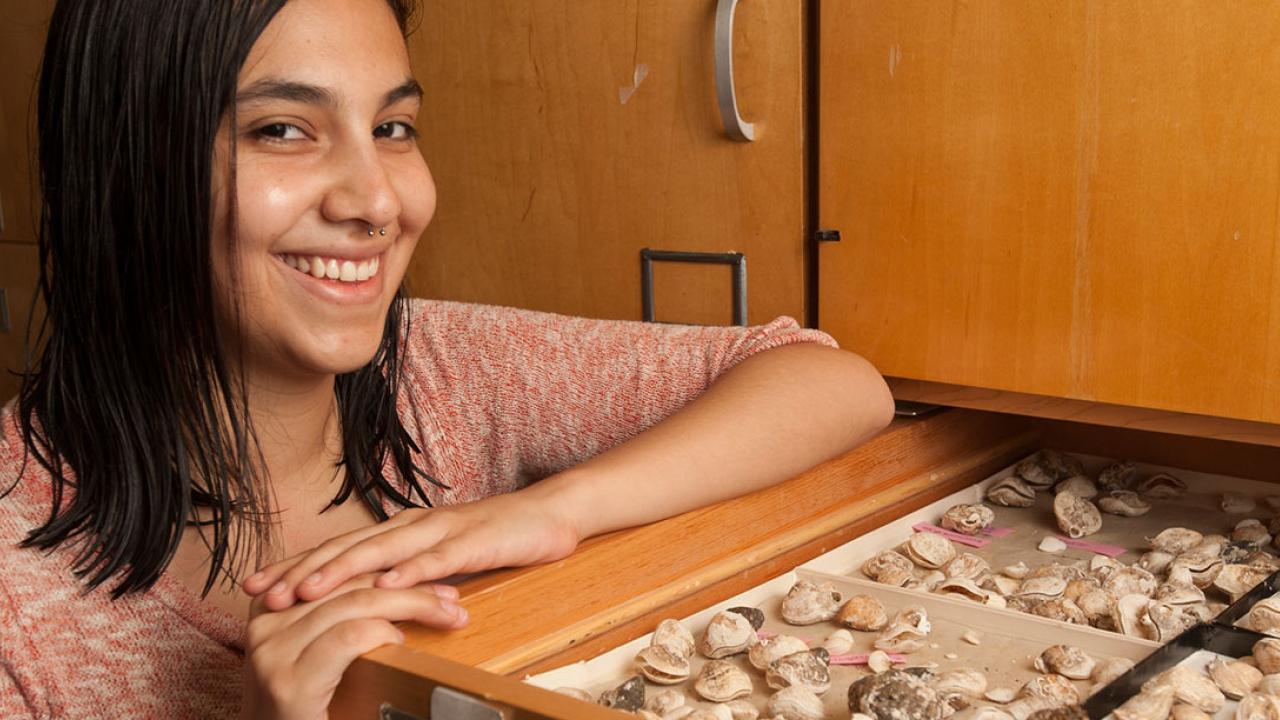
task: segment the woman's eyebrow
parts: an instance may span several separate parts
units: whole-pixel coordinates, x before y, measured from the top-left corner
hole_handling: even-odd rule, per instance
[[[271,78],[264,78],[253,83],[238,92],[236,98],[237,105],[249,104],[269,100],[282,100],[336,108],[339,104],[336,96],[330,89],[308,83]],[[405,98],[421,98],[423,91],[418,82],[413,78],[409,78],[383,96],[381,107],[385,108]]]

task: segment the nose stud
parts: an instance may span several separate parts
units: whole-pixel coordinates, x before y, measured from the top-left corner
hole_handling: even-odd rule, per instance
[[[378,235],[383,236],[387,235],[385,226],[378,229]],[[368,236],[372,237],[375,233],[374,232],[374,228],[371,224],[367,231]]]

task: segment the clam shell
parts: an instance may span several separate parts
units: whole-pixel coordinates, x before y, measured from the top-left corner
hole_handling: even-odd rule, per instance
[[[1217,658],[1209,662],[1207,670],[1209,676],[1226,697],[1233,699],[1240,699],[1254,690],[1261,682],[1263,673],[1257,668],[1238,660],[1225,660]]]
[[[1025,482],[1016,476],[1009,476],[995,483],[987,490],[986,497],[987,501],[997,505],[1009,507],[1029,507],[1034,504],[1035,490]]]
[[[950,578],[939,585],[936,592],[943,595],[963,598],[981,604],[986,604],[992,595],[990,591],[981,588],[978,584],[967,578]]]
[[[1017,594],[1021,596],[1028,596],[1043,599],[1060,596],[1064,593],[1068,583],[1063,578],[1055,576],[1041,576],[1029,578],[1023,581]]]
[[[1014,720],[1012,716],[1002,710],[988,706],[980,706],[978,707],[972,707],[962,710],[951,716],[951,720]]]
[[[820,697],[802,686],[791,686],[782,689],[772,695],[767,702],[765,709],[765,715],[784,720],[821,720],[825,714],[823,703]]]
[[[1199,553],[1210,555],[1220,555],[1228,542],[1228,538],[1219,534],[1206,534],[1200,542],[1189,551]]]
[[[1040,461],[1045,468],[1058,479],[1084,474],[1085,470],[1083,463],[1073,455],[1051,448],[1046,448],[1039,451]]]
[[[1096,662],[1091,679],[1095,684],[1104,686],[1134,667],[1134,662],[1126,658],[1112,657],[1114,658],[1104,658]]]
[[[1257,692],[1274,695],[1280,695],[1280,674],[1265,674],[1257,689]]]
[[[601,694],[599,704],[615,709],[633,711],[641,709],[645,699],[645,685],[642,677],[636,674],[618,686]]]
[[[1097,499],[1097,504],[1101,511],[1120,516],[1135,517],[1143,515],[1150,511],[1151,505],[1144,500],[1135,492],[1124,490],[1112,490]]]
[[[829,583],[816,584],[806,580],[798,580],[789,591],[781,604],[781,615],[786,622],[795,625],[806,625],[829,620],[835,616],[841,605],[843,599],[842,594]]]
[[[738,666],[728,660],[711,660],[703,666],[694,685],[695,691],[704,699],[714,702],[726,702],[752,693],[753,687],[750,677]]]
[[[729,702],[726,705],[730,712],[732,720],[758,720],[760,711],[752,702],[747,699],[738,699]]]
[[[1054,499],[1054,513],[1060,528],[1071,538],[1080,538],[1097,532],[1102,526],[1102,519],[1097,507],[1087,500],[1079,497],[1070,492],[1060,492]]]
[[[1196,551],[1179,554],[1170,565],[1168,571],[1171,580],[1182,571],[1188,572],[1190,580],[1195,586],[1203,589],[1210,586],[1223,567],[1222,559],[1218,556],[1212,556]]]
[[[1185,612],[1182,606],[1177,606],[1150,600],[1147,609],[1147,616],[1155,632],[1154,639],[1163,643],[1167,643],[1197,623],[1197,619],[1193,614]]]
[[[1079,694],[1072,683],[1065,677],[1055,674],[1048,674],[1035,677],[1028,681],[1019,691],[1017,697],[1036,697],[1048,699],[1056,705],[1064,705],[1078,703],[1080,699]]]
[[[1209,676],[1188,666],[1175,666],[1152,679],[1144,685],[1144,690],[1162,684],[1173,688],[1175,701],[1186,704],[1208,713],[1216,713],[1224,707],[1226,698]]]
[[[748,619],[754,629],[758,631],[762,628],[765,618],[764,612],[758,608],[752,607],[744,607],[741,606],[728,608],[727,611],[742,615]]]
[[[1035,669],[1043,673],[1055,673],[1071,679],[1081,680],[1090,678],[1096,665],[1096,661],[1081,649],[1074,646],[1060,644],[1049,647],[1038,656],[1034,663]]]
[[[940,521],[941,527],[968,535],[975,535],[991,525],[994,520],[994,512],[983,504],[958,504],[945,511]]]
[[[1001,572],[1008,577],[1021,580],[1027,577],[1030,571],[1025,562],[1020,561],[1016,563],[1002,568]]]
[[[662,646],[673,653],[688,658],[692,657],[696,644],[693,634],[678,621],[673,619],[665,619],[659,623],[652,636],[650,646]]]
[[[1252,650],[1252,655],[1258,667],[1263,673],[1268,675],[1280,672],[1280,639],[1266,638],[1255,643]]]
[[[1068,582],[1062,594],[1065,597],[1078,603],[1078,599],[1087,593],[1092,591],[1101,590],[1101,583],[1090,577],[1075,579]]]
[[[940,720],[949,708],[937,697],[937,693],[923,680],[908,672],[900,670],[891,670],[861,678],[850,685],[848,692],[848,706],[851,712],[863,713],[878,720]]]
[[[864,563],[861,569],[864,575],[873,580],[879,580],[881,575],[890,568],[894,568],[909,572],[913,569],[913,563],[907,557],[893,550],[887,550],[878,554]]]
[[[1131,698],[1113,711],[1114,720],[1164,720],[1172,709],[1174,698],[1174,689],[1167,685],[1158,685],[1148,690],[1144,690]]]
[[[1061,481],[1054,486],[1054,493],[1067,492],[1071,492],[1080,498],[1090,499],[1098,495],[1098,490],[1094,482],[1087,477],[1082,475],[1076,475]]]
[[[939,673],[930,683],[940,700],[954,709],[958,710],[968,707],[980,699],[987,688],[988,683],[985,675],[979,671],[962,669]]]
[[[758,642],[758,636],[747,618],[739,614],[725,611],[717,612],[709,622],[698,649],[708,658],[721,658],[741,652]]]
[[[796,685],[805,687],[816,694],[821,695],[829,690],[831,681],[828,665],[820,660],[815,654],[807,651],[792,654],[775,661],[769,665],[766,675],[766,681],[770,688],[779,689]]]
[[[1041,457],[1038,453],[1019,462],[1014,469],[1014,474],[1022,479],[1027,485],[1037,489],[1046,489],[1059,479],[1051,468],[1045,466],[1041,461]]]
[[[690,663],[687,657],[672,652],[664,645],[652,645],[638,652],[635,659],[638,671],[646,678],[655,683],[665,685],[677,684],[688,678],[691,673]]]
[[[748,659],[751,665],[760,670],[765,670],[774,662],[789,655],[809,650],[807,643],[799,637],[782,634],[762,641],[752,646],[748,652]],[[849,643],[852,644],[852,636]]]
[[[1204,591],[1188,582],[1166,582],[1158,587],[1152,597],[1156,601],[1173,605],[1187,605],[1205,602]]]
[[[1142,495],[1156,499],[1169,499],[1178,497],[1186,493],[1188,486],[1180,479],[1167,473],[1157,473],[1139,482],[1134,489]]]
[[[977,581],[982,576],[990,571],[990,567],[986,560],[972,553],[960,553],[945,565],[943,572],[947,578],[967,578]]]
[[[844,626],[861,631],[877,631],[885,627],[888,621],[887,613],[881,601],[871,595],[859,594],[851,597],[839,610],[837,614],[837,621]]]
[[[893,653],[911,653],[925,646],[931,627],[925,608],[918,606],[908,606],[900,611],[889,626],[881,634],[874,643],[874,648]]]
[[[1221,504],[1222,510],[1230,514],[1242,514],[1252,512],[1256,507],[1256,501],[1249,497],[1241,494],[1228,492],[1222,495]]]
[[[829,635],[822,642],[822,646],[828,652],[834,655],[842,655],[853,652],[854,639],[853,634],[844,628],[840,628]]]
[[[1280,720],[1280,696],[1257,693],[1251,693],[1240,700],[1235,715],[1236,720]]]
[[[1027,716],[1026,720],[1090,720],[1086,712],[1078,705],[1065,706],[1038,710]]]
[[[1155,629],[1146,613],[1149,600],[1147,596],[1135,593],[1122,596],[1117,601],[1113,610],[1114,625],[1125,635],[1147,639],[1154,639]]]
[[[919,581],[917,581],[911,571],[902,569],[897,567],[888,567],[881,572],[875,579],[879,583],[895,587],[905,587]]]
[[[733,720],[732,712],[726,704],[718,703],[709,707],[689,708],[690,712],[681,715],[682,720]],[[677,713],[682,712],[678,710]]]
[[[1097,619],[1105,617],[1109,618],[1116,598],[1110,593],[1102,589],[1088,591],[1081,595],[1074,601],[1084,614],[1089,624],[1094,624]]]
[[[678,708],[686,706],[686,696],[683,692],[673,689],[663,689],[649,695],[644,704],[644,708],[660,716],[664,717]]]
[[[935,569],[943,566],[953,559],[957,553],[951,541],[941,535],[925,532],[915,532],[908,540],[904,548],[904,554],[914,562],[922,567]]]
[[[1044,552],[1051,553],[1059,553],[1063,551],[1067,548],[1066,544],[1061,540],[1052,536],[1045,536],[1038,545],[1038,549]]]
[[[1231,534],[1230,539],[1233,543],[1247,545],[1256,548],[1265,546],[1272,541],[1272,535],[1256,518],[1249,518],[1238,523]]]
[[[1165,572],[1175,556],[1166,552],[1153,550],[1144,554],[1137,563],[1139,567],[1157,575]]]
[[[985,588],[998,593],[1003,596],[1011,595],[1017,592],[1022,584],[1019,580],[1001,575],[995,576],[988,576],[980,585]]]
[[[1029,607],[1029,612],[1038,616],[1070,623],[1083,625],[1088,624],[1088,619],[1081,608],[1072,601],[1063,597],[1057,597],[1036,602]]]
[[[1103,469],[1098,476],[1097,484],[1103,491],[1122,490],[1129,490],[1136,474],[1136,466],[1130,461],[1122,461],[1109,466]]]
[[[1149,597],[1153,594],[1158,585],[1156,578],[1153,574],[1139,567],[1130,566],[1121,568],[1111,574],[1102,584],[1103,588],[1116,597],[1121,597],[1132,594],[1138,594]]]
[[[1212,582],[1213,587],[1217,588],[1228,594],[1232,602],[1261,582],[1271,575],[1272,571],[1239,564],[1225,564]]]

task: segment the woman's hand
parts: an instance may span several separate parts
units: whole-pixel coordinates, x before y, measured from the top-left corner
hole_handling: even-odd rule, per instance
[[[400,589],[373,588],[374,575],[364,575],[343,583],[324,598],[276,612],[267,611],[260,598],[253,600],[246,641],[245,683],[240,717],[245,720],[314,720],[327,718],[327,707],[346,668],[361,655],[381,645],[403,643],[404,635],[392,625],[392,621],[410,620],[440,628],[460,628],[466,621],[466,613],[457,603],[456,588],[431,585]]]
[[[267,609],[278,610],[290,607],[295,601],[321,598],[353,576],[387,569],[375,582],[377,588],[404,588],[456,574],[553,561],[567,556],[576,546],[581,537],[548,478],[532,488],[469,503],[432,509],[406,509],[386,522],[330,539],[312,550],[266,567],[243,582],[246,593],[260,597]]]

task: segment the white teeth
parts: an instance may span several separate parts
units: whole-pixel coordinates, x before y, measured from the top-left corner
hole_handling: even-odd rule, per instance
[[[326,259],[316,256],[309,257],[290,255],[281,255],[284,262],[294,269],[317,278],[326,278],[343,282],[362,282],[377,275],[380,264],[378,257],[358,262],[350,260]]]

